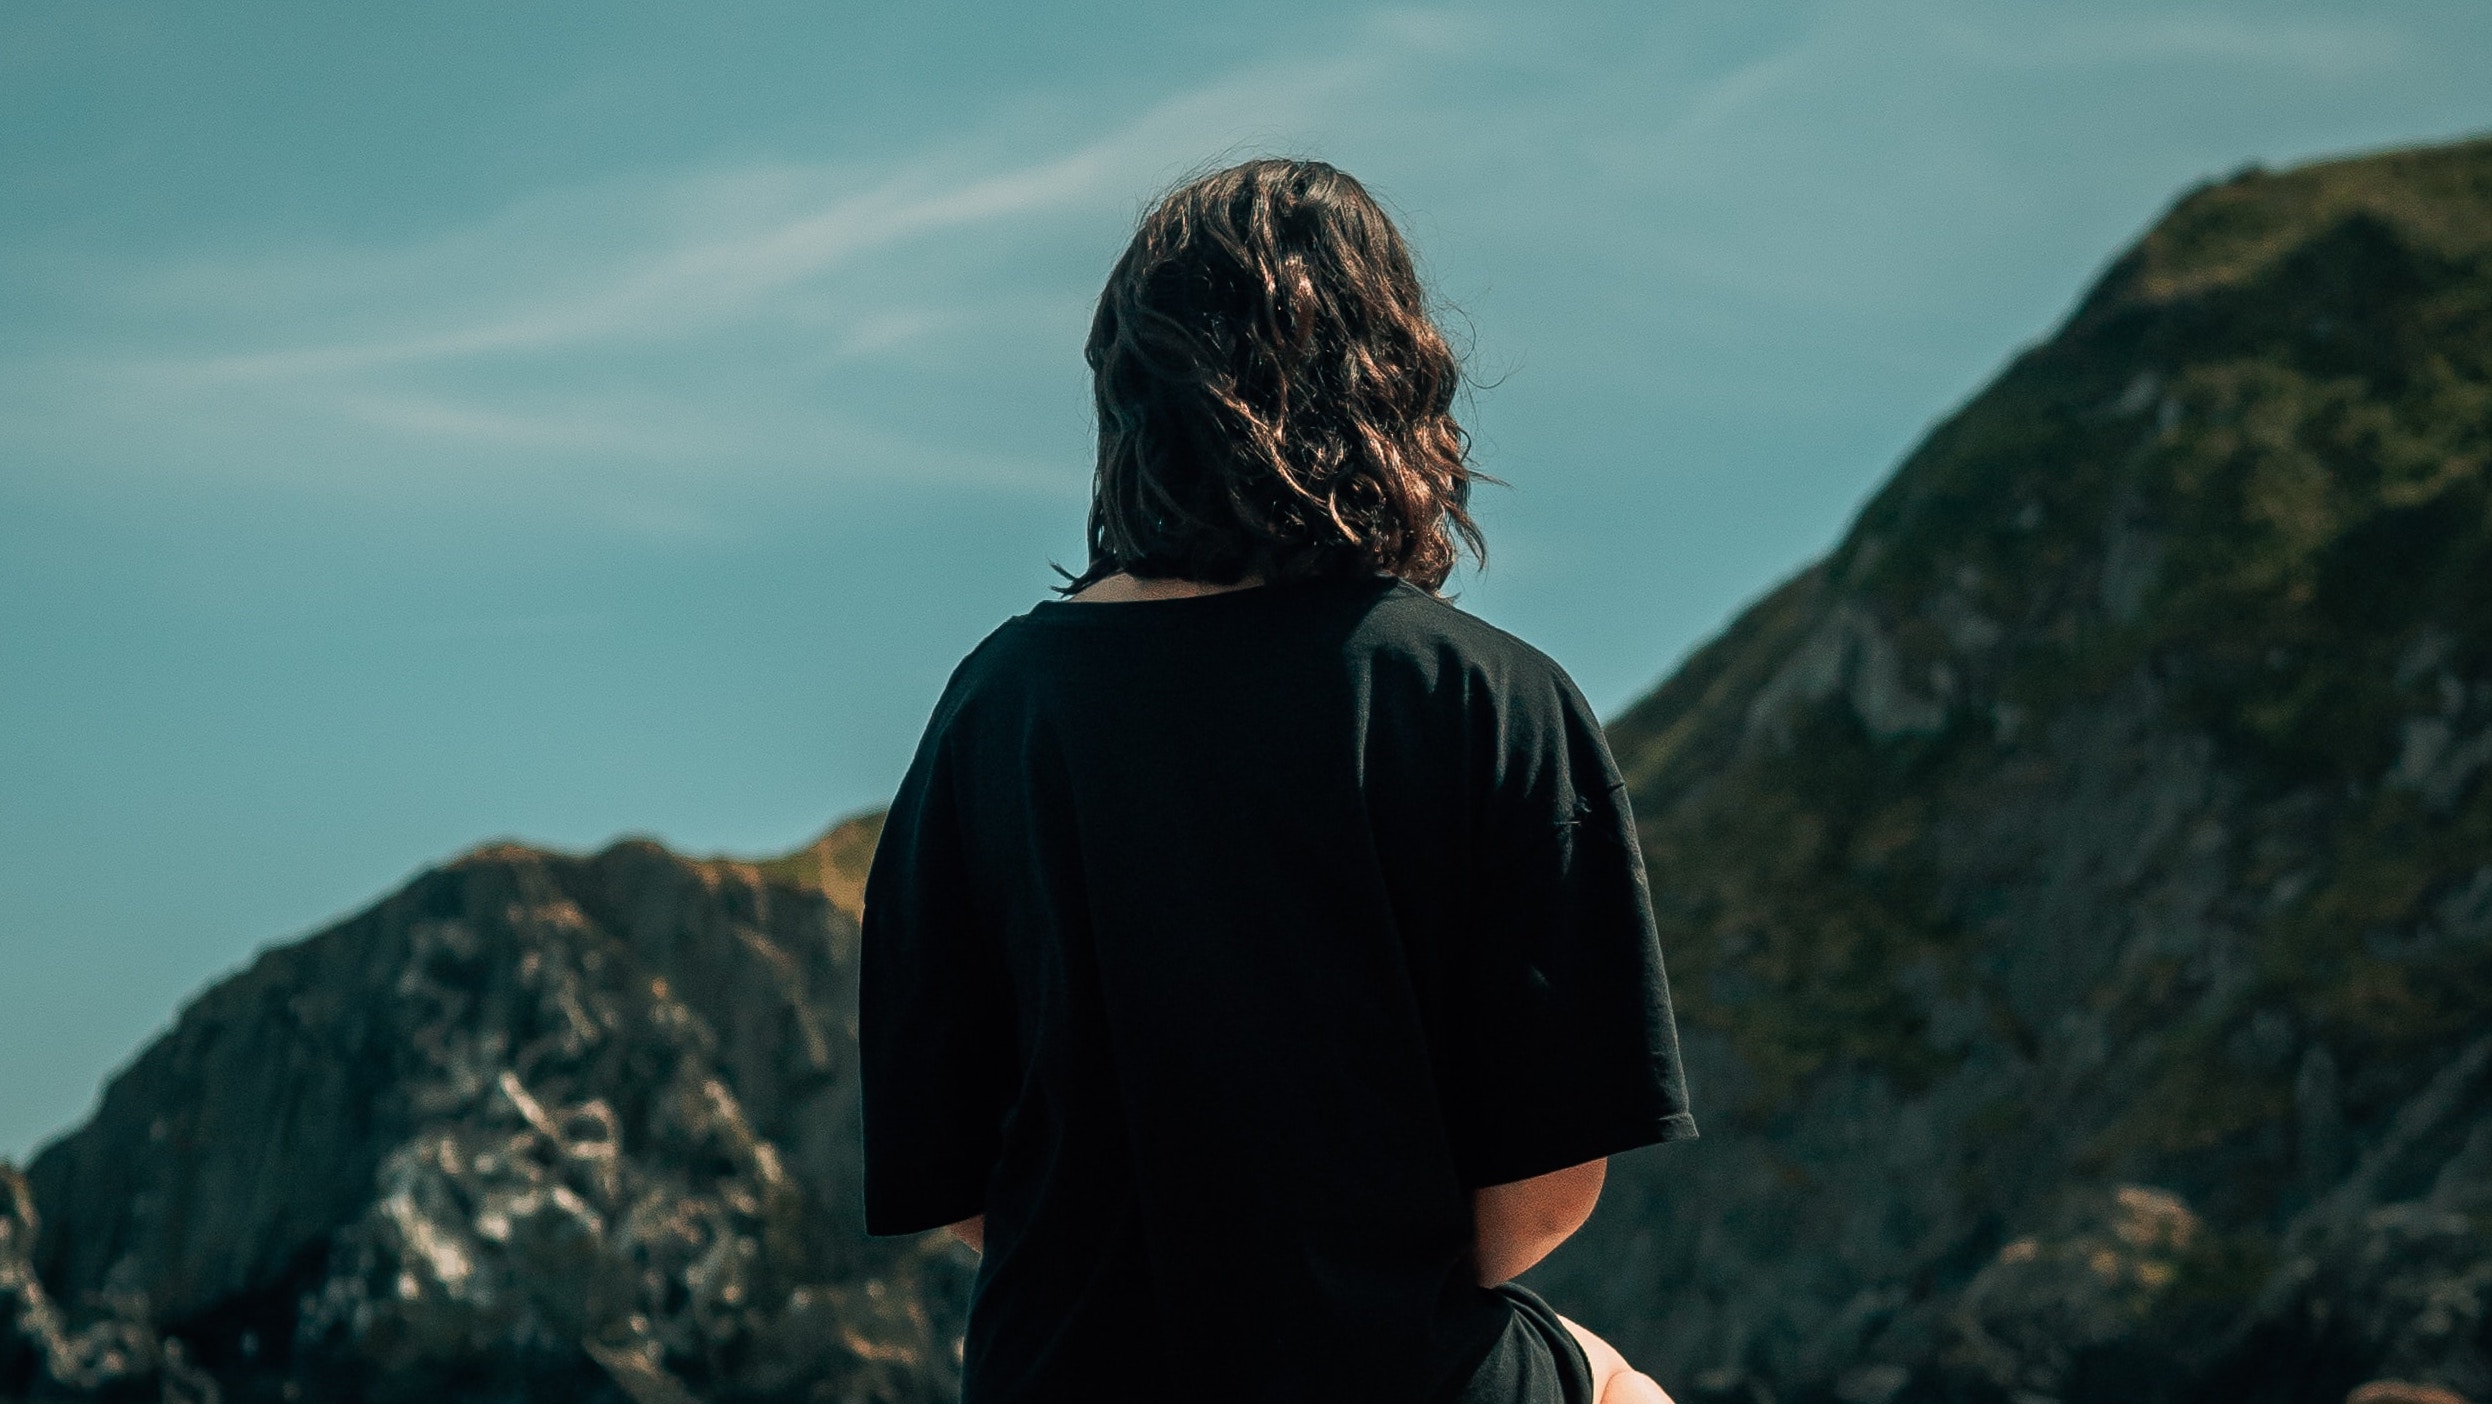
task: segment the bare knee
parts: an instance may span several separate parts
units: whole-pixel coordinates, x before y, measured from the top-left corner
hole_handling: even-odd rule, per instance
[[[1668,1396],[1652,1378],[1633,1369],[1618,1350],[1602,1338],[1561,1314],[1558,1318],[1582,1347],[1590,1365],[1594,1383],[1596,1404],[1673,1404]]]

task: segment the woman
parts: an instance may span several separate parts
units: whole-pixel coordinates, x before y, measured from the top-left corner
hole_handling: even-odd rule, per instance
[[[1146,215],[1103,292],[1089,337],[1099,442],[1086,571],[988,636],[952,674],[887,818],[865,892],[861,1021],[868,1232],[899,1235],[947,1225],[982,1253],[964,1345],[965,1403],[1144,1400],[1487,1404],[1651,1404],[1666,1397],[1606,1344],[1512,1281],[1585,1221],[1612,1152],[1694,1135],[1634,822],[1596,716],[1554,661],[1440,598],[1459,541],[1480,556],[1463,434],[1449,413],[1459,375],[1398,232],[1356,180],[1321,162],[1256,160],[1185,183]]]

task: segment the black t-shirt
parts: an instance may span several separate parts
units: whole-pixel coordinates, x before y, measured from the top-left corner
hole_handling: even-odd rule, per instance
[[[867,1231],[900,1235],[987,1214],[964,1357],[966,1404],[1192,1399],[1280,1404],[1456,1400],[1514,1309],[1473,1280],[1469,1192],[1692,1134],[1664,971],[1627,797],[1597,719],[1563,669],[1540,652],[1412,584],[1382,575],[1120,603],[1047,601],[997,627],[954,671],[889,812],[865,889],[861,1023]]]

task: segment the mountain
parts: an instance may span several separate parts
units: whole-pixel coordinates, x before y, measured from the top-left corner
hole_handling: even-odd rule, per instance
[[[1642,826],[1704,1140],[1619,1156],[1593,1222],[1527,1279],[1694,1404],[2442,1404],[2492,1400],[2492,334],[2492,140],[2237,176],[2190,193],[2037,345],[1928,436],[1830,555],[1760,601],[1609,728]],[[208,991],[110,1087],[94,1120],[0,1181],[0,1397],[913,1402],[951,1397],[972,1259],[938,1235],[894,1243],[861,1236],[854,1085],[855,909],[879,821],[868,816],[767,864],[688,860],[639,842],[583,858],[506,845],[480,849]]]
[[[2064,325],[1927,436],[1828,557],[1761,600],[1609,728],[1640,819],[1706,1138],[1698,1148],[1623,1161],[1597,1219],[1535,1279],[1695,1400],[2247,1400],[2334,1403],[2382,1376],[2492,1400],[2492,707],[2492,142],[2476,141],[2232,178],[2189,194],[2085,296]]]
[[[269,953],[199,997],[108,1089],[96,1116],[18,1173],[0,1166],[0,1397],[157,1397],[169,1400],[771,1400],[903,1404],[957,1397],[957,1342],[974,1256],[945,1239],[867,1240],[862,1231],[854,1030],[858,894],[878,817],[844,824],[801,853],[767,864],[688,860],[636,841],[582,859],[509,844],[476,849],[335,928]]]

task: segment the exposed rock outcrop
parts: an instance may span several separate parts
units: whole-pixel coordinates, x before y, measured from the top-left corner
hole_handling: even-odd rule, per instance
[[[508,845],[478,849],[329,932],[272,952],[206,994],[110,1088],[94,1121],[1,1182],[0,1294],[17,1339],[0,1350],[0,1394],[150,1390],[167,1398],[294,1399],[933,1400],[956,1393],[956,1341],[972,1258],[935,1238],[892,1244],[862,1236],[853,1041],[856,920],[832,898],[855,855],[814,853],[810,870],[682,860],[649,843],[624,843],[585,860]]]

